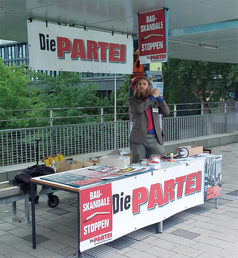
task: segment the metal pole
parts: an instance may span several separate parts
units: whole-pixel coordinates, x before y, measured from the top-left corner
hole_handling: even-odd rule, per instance
[[[105,122],[104,121],[103,114],[104,116],[104,109],[105,108],[101,107],[101,123]]]
[[[218,198],[215,198],[215,209],[218,209]]]
[[[163,231],[163,221],[156,223],[156,234],[164,232]]]
[[[36,162],[38,166],[39,158],[39,141],[42,139],[38,138],[37,138],[35,139],[36,143]]]
[[[101,132],[101,150],[104,151],[104,123],[103,125],[104,120],[103,113],[104,115],[104,110],[105,109],[101,108],[101,126],[100,124]]]
[[[78,192],[77,195],[78,206],[77,210],[78,224],[78,258],[81,258],[82,256],[82,254],[80,248],[80,230],[81,232],[80,223],[80,192]]]
[[[51,135],[50,133],[51,140],[50,138],[51,142],[51,154],[55,153],[54,152],[54,143],[53,128],[53,111],[51,108],[50,113],[50,124],[51,130],[50,128]]]
[[[116,115],[116,111],[117,113],[116,108],[116,73],[114,76],[114,149],[116,149],[116,141],[117,143],[116,138],[117,134],[116,133],[116,119],[117,121]]]
[[[174,140],[177,140],[178,136],[177,138],[177,117],[176,119],[177,115],[177,107],[175,103],[174,105]]]
[[[204,136],[204,104],[201,104],[201,108],[202,122],[202,136]]]
[[[227,117],[227,102],[225,102],[224,113],[225,111],[225,132],[229,131],[228,130]]]
[[[36,249],[36,227],[35,222],[36,224],[35,215],[35,188],[34,190],[35,185],[34,182],[31,182],[31,201],[32,217],[32,248],[35,249]]]

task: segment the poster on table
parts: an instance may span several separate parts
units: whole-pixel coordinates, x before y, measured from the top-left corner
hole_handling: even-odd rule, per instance
[[[122,236],[141,228],[164,220],[177,213],[189,208],[202,204],[204,201],[204,158],[188,164],[185,164],[168,166],[168,168],[129,177],[102,185],[86,189],[80,190],[80,252],[104,243],[112,241]]]
[[[205,182],[204,191],[205,189],[204,197],[205,201],[207,201],[218,197],[221,196],[222,186],[222,180],[221,167],[222,155],[203,154],[206,155],[205,168]]]
[[[156,10],[150,12],[138,13],[138,24],[139,40],[138,38],[139,46],[139,55],[140,63],[143,64],[159,62],[167,62],[168,56],[168,13],[167,9],[162,9]]]
[[[38,21],[29,21],[28,19],[27,23],[29,54],[29,66],[31,70],[40,70],[63,71],[81,72],[104,73],[131,74],[133,70],[133,40],[132,36],[119,34],[108,32],[97,31],[74,27],[65,26]]]
[[[163,77],[162,72],[158,71],[152,71],[154,70],[150,71],[152,70],[146,72],[146,76],[150,79],[151,83],[152,90],[153,89],[158,89],[160,93],[160,95],[163,99],[163,87],[164,89]],[[163,115],[161,114],[159,114],[160,127],[162,132],[163,132]],[[155,65],[155,63],[151,63],[150,66],[150,70],[151,68],[155,70],[157,66],[158,67],[161,66],[161,63],[158,63],[158,65]]]

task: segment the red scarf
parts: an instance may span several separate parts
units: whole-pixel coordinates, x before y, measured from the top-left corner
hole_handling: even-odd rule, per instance
[[[148,106],[147,110],[148,122],[148,131],[152,130],[153,128],[153,124],[151,112],[150,108]],[[143,100],[146,101],[146,99]]]
[[[148,120],[148,130],[149,132],[152,128],[153,130],[153,124],[151,112],[150,108],[148,106],[147,110]]]

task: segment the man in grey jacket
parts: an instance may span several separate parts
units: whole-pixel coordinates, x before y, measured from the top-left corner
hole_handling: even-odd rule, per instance
[[[162,138],[160,125],[159,114],[168,115],[170,111],[166,103],[161,96],[158,89],[152,89],[150,80],[144,76],[137,81],[134,91],[134,96],[129,98],[129,108],[133,123],[133,127],[130,135],[130,139],[133,156],[134,163],[138,163],[142,159],[146,158],[147,152],[150,156],[152,154],[163,155],[165,151]]]

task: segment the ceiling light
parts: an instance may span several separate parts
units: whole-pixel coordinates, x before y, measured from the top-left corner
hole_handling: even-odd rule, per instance
[[[169,39],[170,42],[180,43],[184,44],[193,45],[199,45],[197,44],[199,43],[186,41],[178,40]]]
[[[202,44],[199,44],[200,47],[204,48],[217,50],[218,48],[218,46],[214,46]]]
[[[169,39],[170,42],[172,42],[184,44],[193,45],[198,46],[204,48],[216,50],[218,49],[218,46],[217,46],[202,44],[195,42],[185,41],[179,40]]]

